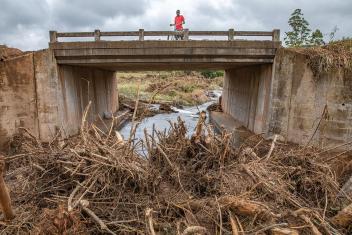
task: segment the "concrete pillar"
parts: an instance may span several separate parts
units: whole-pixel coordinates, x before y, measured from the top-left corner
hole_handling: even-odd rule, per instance
[[[0,150],[5,149],[9,140],[14,134],[18,132],[20,127],[25,128],[35,136],[38,136],[38,130],[37,107],[35,92],[36,90],[36,86],[34,77],[33,58],[33,53],[27,53],[4,61],[0,61]]]
[[[139,29],[139,41],[144,41],[144,29]]]
[[[101,34],[100,30],[96,29],[94,32],[94,35],[95,41],[100,41]]]
[[[36,90],[37,108],[38,118],[39,134],[39,138],[44,141],[49,141],[55,136],[57,132],[60,128],[60,101],[58,96],[60,87],[59,88],[58,72],[55,58],[51,50],[42,50],[34,53],[34,64],[35,76]]]
[[[50,31],[49,34],[50,39],[50,43],[54,43],[57,42],[57,31]]]
[[[233,41],[234,39],[234,33],[235,35],[234,29],[229,29],[229,31],[228,40]]]

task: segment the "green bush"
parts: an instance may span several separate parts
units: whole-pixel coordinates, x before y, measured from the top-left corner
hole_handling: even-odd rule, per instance
[[[224,76],[224,72],[222,71],[215,71],[209,70],[205,70],[201,72],[201,74],[204,78],[211,79],[218,77],[220,77]]]
[[[176,97],[177,93],[175,90],[170,90],[168,94],[170,97]]]
[[[182,89],[180,90],[186,93],[190,93],[194,91],[196,87],[197,86],[193,85],[185,84],[186,85],[182,85],[180,88]]]

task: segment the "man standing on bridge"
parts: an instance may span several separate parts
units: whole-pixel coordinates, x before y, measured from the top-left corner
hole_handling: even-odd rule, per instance
[[[175,26],[175,31],[180,32],[184,31],[183,30],[183,24],[185,24],[185,20],[184,16],[180,14],[180,10],[177,10],[176,12],[176,16],[174,20],[174,24],[170,24],[170,26]],[[183,35],[175,35],[175,39],[177,40],[179,39],[183,40]]]

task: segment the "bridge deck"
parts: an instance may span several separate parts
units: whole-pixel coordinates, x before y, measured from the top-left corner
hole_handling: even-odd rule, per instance
[[[58,64],[86,66],[94,66],[112,70],[150,70],[183,69],[224,69],[251,64],[255,64],[272,63],[277,49],[281,45],[281,41],[269,40],[262,41],[256,40],[185,40],[180,41],[164,40],[144,40],[122,41],[103,41],[99,39],[94,41],[76,42],[59,42],[53,39],[49,46],[53,51]]]

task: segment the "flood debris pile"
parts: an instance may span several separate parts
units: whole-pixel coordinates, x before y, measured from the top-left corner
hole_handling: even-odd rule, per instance
[[[348,207],[342,206],[337,198],[340,188],[332,168],[322,161],[317,151],[313,149],[287,145],[276,141],[267,141],[258,137],[248,140],[238,149],[232,148],[231,134],[225,132],[220,135],[215,135],[212,129],[204,124],[205,114],[201,113],[199,121],[194,134],[191,138],[187,138],[185,123],[181,120],[171,124],[169,132],[160,132],[146,133],[145,144],[149,154],[145,159],[134,151],[135,146],[131,140],[124,141],[117,132],[112,131],[105,134],[95,127],[82,126],[82,130],[80,135],[68,140],[55,139],[49,143],[41,143],[27,132],[14,137],[12,144],[12,156],[6,158],[7,170],[5,180],[11,190],[11,195],[16,218],[6,223],[1,221],[0,231],[5,234],[23,233],[46,234],[209,234],[347,234],[351,231],[351,215]]]

